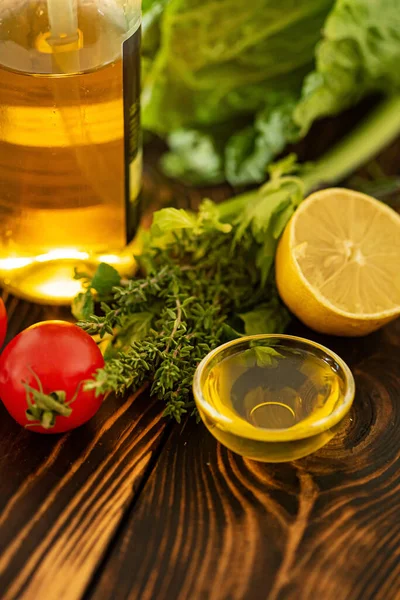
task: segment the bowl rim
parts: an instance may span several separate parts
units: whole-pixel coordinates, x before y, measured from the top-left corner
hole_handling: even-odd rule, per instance
[[[243,439],[249,439],[267,442],[277,442],[301,440],[317,435],[324,432],[340,422],[352,406],[355,394],[355,383],[353,375],[350,369],[343,359],[327,347],[311,340],[297,336],[285,334],[259,334],[245,336],[222,344],[207,354],[198,365],[193,379],[193,394],[201,416],[203,412],[212,422],[220,428]],[[282,429],[258,428],[249,424],[249,431],[244,435],[240,425],[222,413],[214,409],[205,398],[203,394],[201,382],[204,371],[210,362],[225,349],[257,339],[276,339],[291,340],[322,351],[339,365],[344,373],[346,388],[342,401],[331,414],[313,423],[306,428],[293,431],[289,428]]]

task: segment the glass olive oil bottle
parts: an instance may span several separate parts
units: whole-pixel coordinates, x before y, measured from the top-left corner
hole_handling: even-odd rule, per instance
[[[133,268],[132,250],[129,246],[136,232],[139,218],[139,195],[141,183],[141,147],[139,102],[140,84],[140,33],[141,13],[140,0],[1,0],[0,9],[0,282],[17,294],[39,302],[66,303],[79,291],[79,282],[73,279],[75,267],[85,270],[105,260],[126,273]]]

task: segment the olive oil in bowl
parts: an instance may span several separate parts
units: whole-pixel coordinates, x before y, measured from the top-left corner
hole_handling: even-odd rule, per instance
[[[335,434],[343,418],[350,408],[354,397],[354,380],[348,367],[338,356],[322,346],[297,337],[278,335],[262,335],[245,338],[226,344],[209,354],[199,366],[194,380],[194,394],[201,417],[209,430],[219,441],[232,450],[246,457],[268,462],[281,462],[301,458],[325,445]]]

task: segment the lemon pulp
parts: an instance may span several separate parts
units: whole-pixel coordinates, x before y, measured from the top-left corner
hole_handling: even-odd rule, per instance
[[[400,216],[393,210],[382,203],[364,194],[345,189],[333,188],[312,194],[300,207],[289,223],[279,244],[276,263],[276,273],[278,289],[284,301],[296,316],[312,328],[324,333],[343,335],[362,335],[372,331],[400,314]]]

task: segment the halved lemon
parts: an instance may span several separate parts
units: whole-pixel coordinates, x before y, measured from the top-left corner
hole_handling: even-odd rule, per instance
[[[357,336],[368,334],[400,315],[400,215],[386,205],[365,194],[341,188],[332,188],[314,193],[302,203],[289,222],[279,243],[276,258],[276,279],[279,293],[287,306],[298,318],[311,328],[317,331],[334,335]]]

